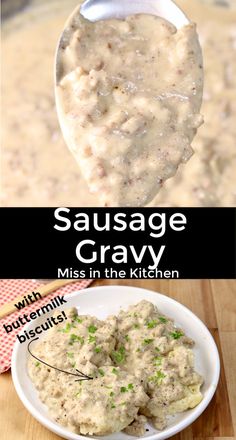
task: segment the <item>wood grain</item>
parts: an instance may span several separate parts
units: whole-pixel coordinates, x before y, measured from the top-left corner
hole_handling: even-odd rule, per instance
[[[211,403],[201,416],[189,427],[172,438],[172,440],[235,440],[236,424],[236,319],[235,313],[236,307],[236,281],[232,280],[105,280],[100,280],[92,285],[126,285],[142,287],[166,294],[187,306],[203,320],[210,330],[219,348],[221,359],[221,373],[220,382],[216,393]],[[0,375],[0,418],[1,440],[55,440],[60,438],[42,426],[27,412],[18,398],[13,386],[10,372]]]

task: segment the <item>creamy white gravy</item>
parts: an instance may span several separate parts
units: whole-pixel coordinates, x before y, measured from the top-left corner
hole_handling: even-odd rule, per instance
[[[145,436],[145,422],[149,419],[158,430],[164,429],[168,423],[169,416],[185,411],[198,405],[202,399],[201,386],[204,380],[195,370],[194,365],[193,340],[184,334],[184,330],[175,327],[173,320],[164,315],[150,302],[144,300],[115,316],[111,316],[102,321],[88,315],[78,315],[76,309],[66,310],[66,323],[56,325],[48,331],[46,336],[33,346],[33,353],[39,360],[30,357],[28,364],[29,374],[39,394],[40,399],[48,408],[52,417],[60,424],[77,433],[93,435],[104,435],[123,430],[132,435]],[[75,374],[76,369],[92,379],[77,383],[78,377],[53,369],[53,367]],[[49,366],[44,365],[40,360],[46,362]]]
[[[2,47],[4,60],[3,71],[3,120],[2,177],[1,205],[6,206],[50,206],[54,205],[81,206],[96,206],[100,203],[96,197],[91,195],[74,161],[64,143],[58,126],[53,93],[53,61],[56,43],[66,19],[73,8],[78,4],[78,0],[54,1],[34,0],[28,9],[4,23]],[[167,181],[151,205],[189,206],[236,206],[236,151],[235,147],[236,129],[235,123],[236,113],[236,14],[235,9],[216,6],[217,0],[209,0],[209,6],[202,0],[176,1],[197,24],[204,55],[205,82],[202,113],[206,122],[199,130],[192,144],[195,153],[186,166],[181,167],[174,178]],[[231,6],[236,3],[227,1]]]
[[[35,0],[32,5],[14,17],[6,21],[3,28],[3,35],[2,48],[4,60],[3,69],[3,142],[1,166],[2,178],[1,205],[6,206],[62,206],[66,205],[75,206],[96,206],[96,199],[91,196],[74,160],[65,145],[58,125],[55,104],[53,78],[53,68],[55,48],[65,21],[72,9],[78,4],[77,0],[61,1],[51,1]]]
[[[236,134],[236,127],[235,123],[236,115],[236,20],[235,1],[226,0],[221,2],[231,7],[214,6],[221,0],[192,0],[188,2],[184,0],[179,0],[178,4],[183,7],[187,14],[193,18],[198,24],[201,45],[203,49],[204,69],[204,84],[203,105],[201,111],[204,116],[204,124],[200,127],[192,145],[195,152],[186,167],[181,167],[175,177],[167,182],[159,194],[152,202],[151,206],[236,206],[236,148],[235,144]]]
[[[201,51],[194,24],[188,25],[177,31],[175,27],[161,18],[146,14],[134,15],[122,20],[109,20],[92,23],[84,19],[79,13],[70,25],[71,35],[68,43],[63,43],[60,55],[63,71],[62,78],[57,87],[57,101],[62,128],[68,145],[73,153],[92,192],[95,192],[104,206],[143,206],[153,199],[165,180],[174,175],[180,163],[185,163],[192,155],[191,141],[202,119],[199,113],[202,98],[203,70]]]

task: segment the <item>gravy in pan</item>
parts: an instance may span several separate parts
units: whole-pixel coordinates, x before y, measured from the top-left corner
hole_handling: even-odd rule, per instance
[[[2,47],[4,60],[3,69],[3,143],[1,163],[2,171],[1,205],[6,206],[96,206],[96,199],[91,196],[74,160],[64,143],[57,120],[55,104],[53,78],[53,67],[56,44],[65,21],[72,9],[78,4],[77,0],[50,0],[50,2],[42,0],[33,0],[32,4],[23,11],[4,22]]]
[[[236,4],[234,0],[192,0],[188,2],[184,0],[179,0],[178,3],[192,19],[198,23],[198,29],[200,36],[200,42],[203,50],[204,68],[204,84],[203,105],[201,111],[204,116],[204,124],[200,127],[192,145],[195,152],[186,167],[181,167],[175,177],[166,182],[158,196],[152,201],[151,206],[236,206],[236,103]]]
[[[96,197],[90,193],[79,172],[79,168],[66,147],[59,128],[55,108],[53,86],[53,61],[57,39],[69,14],[78,3],[78,0],[56,1],[33,0],[28,8],[14,17],[7,19],[3,27],[3,38],[2,45],[4,61],[3,70],[3,120],[2,181],[1,204],[5,206],[96,206],[100,203]],[[186,166],[180,166],[176,176],[170,179],[164,184],[157,197],[151,202],[151,206],[228,206],[236,206],[236,150],[235,146],[236,130],[235,122],[236,114],[236,31],[235,27],[236,17],[235,9],[230,8],[236,3],[230,0],[220,1],[230,7],[217,6],[218,0],[190,0],[176,1],[197,24],[204,55],[204,69],[205,81],[202,112],[205,122],[200,128],[192,144],[195,153]]]

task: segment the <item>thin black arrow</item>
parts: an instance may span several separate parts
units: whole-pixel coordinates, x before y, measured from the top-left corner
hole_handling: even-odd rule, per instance
[[[92,380],[93,380],[93,377],[88,376],[83,373],[77,369],[74,369],[78,372],[76,373],[72,373],[58,368],[51,365],[35,356],[31,351],[30,348],[30,344],[35,341],[39,339],[39,337],[37,337],[29,342],[28,347],[28,351],[31,356],[41,363],[42,363],[51,368],[66,374],[71,375],[82,378],[75,381]]]

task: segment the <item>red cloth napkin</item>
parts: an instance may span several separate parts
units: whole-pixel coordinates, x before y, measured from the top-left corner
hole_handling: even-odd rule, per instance
[[[50,294],[47,295],[43,298],[31,304],[24,309],[15,312],[0,320],[0,374],[11,368],[11,359],[13,347],[15,342],[17,333],[22,330],[23,326],[17,329],[13,329],[10,333],[7,334],[3,326],[4,325],[10,324],[14,321],[25,311],[27,314],[41,307],[49,302],[51,298],[55,297],[58,295],[65,295],[77,290],[80,290],[88,287],[92,280],[79,280],[78,282],[74,282],[58,289]],[[13,300],[20,295],[24,296],[24,294],[31,291],[37,292],[37,288],[41,285],[41,282],[37,280],[21,279],[9,279],[5,280],[0,280],[0,306]]]

